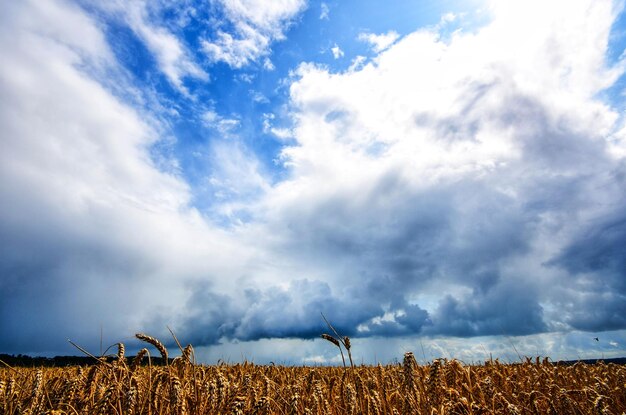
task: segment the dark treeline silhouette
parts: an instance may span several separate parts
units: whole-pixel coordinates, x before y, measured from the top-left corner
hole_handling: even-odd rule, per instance
[[[55,367],[78,366],[88,366],[98,363],[94,358],[87,356],[66,356],[44,357],[33,357],[20,354],[16,355],[0,354],[0,361],[12,367]],[[626,364],[626,356],[619,358],[597,359],[572,360],[568,361],[554,361],[553,364],[562,365],[572,365],[579,362],[586,364],[596,364],[600,362],[619,364],[621,365]],[[163,365],[165,361],[160,357],[151,357],[151,365]],[[103,359],[108,362],[113,362],[117,358],[114,356],[105,356]],[[126,361],[129,365],[132,361],[134,356],[127,356]],[[144,357],[142,365],[148,365],[148,359]],[[170,357],[169,362],[173,361]]]
[[[20,354],[16,355],[0,354],[0,361],[1,361],[12,367],[55,367],[78,366],[87,366],[99,363],[96,359],[88,356],[66,356],[44,357],[33,357]],[[165,361],[160,357],[151,357],[151,365],[163,365]],[[108,362],[116,360],[116,356],[105,356],[103,359]],[[128,356],[125,361],[130,364],[135,356]],[[145,357],[142,364],[147,365],[149,360]],[[173,360],[169,359],[170,363]]]
[[[626,364],[626,357],[622,357],[618,358],[596,359],[584,359],[580,360],[562,361],[558,361],[553,363],[560,365],[571,365],[575,364],[579,362],[587,364],[596,364],[602,362],[606,363],[606,364],[610,363],[622,365]]]

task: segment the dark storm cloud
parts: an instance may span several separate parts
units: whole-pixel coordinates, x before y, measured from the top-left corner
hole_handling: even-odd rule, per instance
[[[351,273],[332,278],[341,278],[345,286],[343,290],[332,290],[327,283],[310,280],[293,280],[287,288],[248,289],[238,297],[218,297],[208,286],[196,289],[185,309],[191,312],[185,323],[187,336],[202,344],[212,344],[223,338],[246,340],[289,337],[312,338],[327,330],[320,317],[322,311],[342,334],[353,336],[393,336],[429,333],[459,335],[504,334],[525,334],[545,330],[540,308],[530,291],[521,299],[513,282],[500,286],[499,269],[493,264],[526,250],[524,227],[516,203],[500,193],[490,195],[475,182],[457,184],[434,192],[409,195],[401,180],[391,180],[387,177],[384,184],[385,192],[374,191],[359,207],[339,197],[308,210],[315,217],[293,216],[288,226],[295,235],[288,238],[298,250],[289,254],[304,260],[348,262],[344,269]],[[475,299],[465,299],[452,309],[446,304],[441,305],[434,316],[434,326],[428,311],[408,300],[421,287],[438,280],[461,284],[475,291]],[[470,215],[471,228],[459,220],[460,210]],[[473,328],[461,329],[449,321],[448,317]],[[389,195],[396,195],[391,199],[380,201]],[[384,320],[386,312],[394,317]],[[511,302],[500,297],[514,297]],[[327,271],[333,274],[331,262]]]
[[[195,345],[206,345],[217,344],[222,337],[231,337],[241,318],[244,310],[243,303],[225,295],[213,292],[210,287],[205,284],[197,284],[192,287],[192,293],[184,308],[185,315],[180,319],[180,323],[175,328],[180,338],[186,342]],[[148,323],[148,330],[156,333],[163,332],[163,327],[171,323],[172,316],[164,312]]]
[[[319,336],[325,325],[322,320],[320,313],[324,313],[330,318],[340,331],[348,335],[353,335],[358,324],[380,313],[380,305],[375,302],[365,298],[360,299],[340,298],[333,294],[328,284],[318,281],[304,280],[292,280],[287,290],[277,289],[257,290],[246,292],[249,303],[240,325],[234,333],[237,338],[247,339],[292,337],[311,338]]]
[[[427,312],[415,305],[406,304],[398,295],[398,301],[392,305],[394,310],[403,312],[393,321],[379,321],[372,323],[372,319],[383,317],[385,311],[378,299],[365,290],[340,297],[334,294],[327,283],[305,279],[292,281],[287,288],[272,287],[263,290],[255,289],[246,290],[241,297],[231,297],[215,294],[210,286],[193,286],[192,294],[184,308],[186,314],[182,319],[178,329],[180,337],[197,345],[207,345],[216,344],[224,340],[240,340],[244,341],[273,338],[298,338],[307,339],[318,338],[322,332],[331,332],[322,317],[322,313],[328,318],[333,326],[340,334],[353,337],[374,336],[394,336],[411,334],[420,332],[422,326],[429,324]],[[156,319],[153,330],[160,330],[165,320]],[[357,330],[362,325],[368,326],[363,330]]]
[[[525,212],[523,203],[494,189],[487,183],[470,179],[419,191],[414,190],[400,179],[387,176],[373,186],[367,197],[359,196],[361,201],[358,205],[349,193],[334,196],[331,200],[321,201],[318,206],[309,206],[305,215],[295,213],[287,218],[291,233],[287,240],[296,241],[297,252],[291,254],[297,257],[336,258],[339,263],[349,263],[343,268],[350,272],[337,277],[360,293],[355,296],[389,308],[391,312],[408,308],[410,298],[424,289],[440,283],[445,287],[451,284],[467,287],[477,296],[519,296],[514,281],[502,281],[499,264],[528,251],[527,243],[535,228],[533,213]],[[489,319],[499,312],[502,302],[487,301],[478,311],[475,305],[468,305],[473,311],[463,311],[466,315],[454,317],[466,319],[476,327],[465,334],[524,333],[545,330],[534,294],[529,293],[523,298],[513,299],[520,304],[505,315],[496,330],[490,322],[482,323],[480,319]],[[419,333],[429,316],[423,309],[414,314],[408,312],[393,324],[402,323],[404,328],[385,328],[386,333]],[[459,334],[458,329],[445,324],[445,307],[438,309],[434,330],[446,334]],[[523,305],[528,307],[527,317],[517,313]],[[354,302],[355,311],[361,304]],[[463,313],[458,307],[453,312]],[[528,319],[528,323],[517,324]]]
[[[584,295],[572,301],[581,310],[597,307],[593,326],[563,314],[548,322],[542,304],[560,304],[560,289],[546,290],[545,283],[555,283],[536,260],[543,253],[534,251],[533,244],[565,229],[577,229],[576,216],[594,206],[596,198],[614,198],[613,190],[619,189],[618,175],[606,174],[616,167],[616,161],[608,155],[605,142],[593,133],[570,126],[565,115],[557,116],[539,99],[517,92],[509,82],[494,82],[468,94],[469,103],[456,115],[438,121],[434,115],[423,123],[453,126],[456,134],[440,134],[440,139],[449,141],[472,140],[481,124],[494,124],[514,132],[514,142],[522,156],[489,171],[419,188],[413,188],[400,171],[391,169],[364,186],[340,188],[326,197],[308,200],[303,210],[300,204],[277,215],[287,226],[285,239],[296,248],[289,254],[303,261],[336,261],[344,273],[334,278],[346,285],[361,287],[362,295],[393,314],[410,304],[410,299],[425,292],[440,297],[439,305],[428,313],[417,305],[419,312],[414,315],[398,313],[394,319],[360,322],[380,333],[421,333],[460,336],[500,335],[524,335],[544,332],[561,323],[587,330],[610,330],[620,327],[623,302],[617,281],[623,281],[623,258],[624,232],[620,221],[604,226],[605,230],[589,239],[589,244],[574,242],[564,255],[577,259],[579,268],[602,265],[602,271],[590,278],[607,303],[603,306]],[[529,255],[534,266],[519,270],[511,269]],[[571,277],[580,271],[571,263],[567,269]],[[453,286],[466,288],[452,294],[445,293]],[[597,212],[599,218],[604,218],[607,212]]]
[[[415,285],[437,277],[444,271],[449,271],[453,278],[463,279],[468,271],[479,271],[496,261],[526,250],[526,242],[532,222],[517,201],[496,190],[489,189],[489,184],[470,179],[447,184],[443,183],[434,188],[416,191],[398,177],[392,180],[386,177],[369,189],[359,189],[358,204],[353,200],[357,197],[347,191],[307,207],[306,212],[298,211],[288,212],[281,216],[289,225],[288,240],[297,241],[293,255],[329,257],[337,257],[340,262],[345,259],[353,261],[353,274],[343,277],[356,283],[362,274],[377,278],[384,274],[391,285],[385,290],[396,293],[403,284]],[[480,278],[487,283],[491,278]]]
[[[546,331],[547,326],[543,319],[542,309],[537,300],[537,293],[524,282],[509,281],[485,292],[475,292],[460,300],[449,295],[441,301],[433,316],[434,325],[431,333],[465,337],[481,335],[523,335],[539,333]]]
[[[626,328],[626,297],[623,293],[605,292],[596,293],[581,293],[575,297],[575,306],[568,310],[569,314],[565,321],[574,328],[580,330],[597,332],[609,330],[620,330]]]
[[[601,218],[601,221],[595,221],[580,231],[563,251],[552,263],[563,267],[574,275],[600,272],[608,277],[598,281],[596,287],[599,291],[605,288],[611,288],[621,293],[626,293],[626,203],[620,206],[617,214]]]
[[[596,331],[626,329],[626,214],[626,204],[622,200],[615,212],[594,220],[578,232],[558,257],[551,261],[551,265],[562,267],[569,272],[568,284],[577,288],[575,292],[568,293],[567,299],[569,303],[563,306],[568,312],[567,322],[573,327],[582,330]]]
[[[93,350],[99,339],[100,325],[105,324],[107,333],[120,333],[135,308],[134,283],[144,273],[154,269],[141,253],[130,251],[114,244],[106,245],[95,234],[90,238],[72,238],[71,232],[41,233],[26,237],[17,230],[2,223],[0,227],[0,233],[5,238],[0,255],[0,350],[15,353],[73,351],[66,339],[70,338]],[[39,219],[32,217],[29,222],[34,226]]]

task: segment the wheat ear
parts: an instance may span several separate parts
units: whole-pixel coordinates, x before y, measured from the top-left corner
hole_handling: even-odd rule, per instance
[[[155,338],[142,333],[138,333],[134,336],[140,340],[141,340],[153,345],[160,353],[165,362],[166,366],[168,362],[168,354],[167,350],[163,344],[158,340]]]

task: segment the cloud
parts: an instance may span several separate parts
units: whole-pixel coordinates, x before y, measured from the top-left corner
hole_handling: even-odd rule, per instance
[[[459,16],[453,13],[449,12],[440,17],[440,25],[452,22],[456,20]]]
[[[322,20],[329,20],[329,14],[330,10],[328,6],[325,2],[322,2],[320,6],[320,14],[319,19]]]
[[[190,187],[179,177],[159,170],[150,157],[151,146],[159,140],[161,127],[158,120],[124,103],[94,79],[90,62],[98,63],[97,76],[103,71],[115,75],[117,68],[98,24],[77,7],[63,2],[20,2],[4,7],[0,40],[4,52],[0,67],[0,91],[4,98],[0,105],[1,143],[3,150],[0,156],[0,238],[3,248],[0,257],[0,350],[21,353],[69,352],[66,342],[68,337],[87,347],[96,345],[100,324],[116,341],[148,323],[159,312],[168,313],[188,296],[180,282],[204,275],[223,275],[229,261],[202,260],[218,252],[227,257],[245,261],[247,254],[232,245],[241,255],[229,251],[228,234],[206,222],[190,204]],[[109,80],[124,83],[124,77]]]
[[[344,56],[344,52],[341,50],[339,46],[335,44],[331,49],[334,59],[338,59]]]
[[[144,43],[154,56],[158,66],[173,86],[183,93],[188,95],[188,91],[184,84],[184,78],[188,77],[209,81],[209,75],[196,63],[192,54],[178,36],[166,27],[159,24],[160,15],[166,7],[158,2],[152,3],[140,0],[131,2],[121,2],[117,1],[104,3],[98,2],[93,3],[94,7],[108,14],[122,19]]]
[[[272,113],[263,113],[263,132],[267,134],[272,134],[276,137],[282,140],[286,140],[292,136],[292,131],[288,128],[282,128],[273,126],[276,115]]]
[[[214,62],[224,62],[234,68],[241,68],[270,54],[270,46],[272,42],[284,39],[284,32],[291,22],[305,7],[305,2],[301,0],[284,0],[273,2],[267,2],[256,0],[221,0],[217,3],[224,13],[224,29],[218,29],[214,36],[203,40],[202,46],[209,59]],[[269,60],[265,59],[266,67]]]
[[[438,358],[456,358],[468,364],[479,364],[492,359],[498,359],[502,362],[520,362],[519,356],[549,356],[553,361],[563,360],[598,359],[600,351],[605,358],[622,357],[623,350],[610,345],[624,341],[624,332],[603,332],[602,339],[607,341],[606,345],[598,344],[590,338],[589,333],[573,331],[568,333],[546,333],[533,335],[510,337],[438,338],[420,337],[419,341],[414,338],[394,337],[352,338],[352,355],[355,362],[363,362],[387,364],[397,364],[405,352],[412,350],[419,363],[427,364]],[[197,360],[212,362],[239,360],[241,356],[249,361],[282,364],[324,364],[341,365],[341,357],[336,347],[322,339],[309,340],[295,339],[264,339],[256,341],[247,341],[227,342],[209,347],[195,347]]]
[[[261,92],[250,89],[249,92],[251,98],[254,102],[258,103],[262,103],[266,104],[269,103],[269,99],[263,94]]]
[[[624,233],[618,213],[626,208],[621,192],[624,160],[609,152],[609,138],[618,124],[619,114],[597,96],[622,74],[622,64],[607,66],[604,54],[615,11],[610,2],[590,2],[586,7],[567,9],[564,2],[549,13],[539,13],[541,4],[493,8],[493,22],[473,33],[458,32],[443,41],[434,29],[410,33],[380,53],[372,62],[339,74],[311,63],[300,65],[297,79],[291,86],[295,143],[283,149],[281,159],[290,170],[290,178],[269,191],[259,217],[273,233],[273,248],[288,255],[301,273],[319,276],[336,292],[350,292],[360,286],[359,295],[383,306],[367,320],[359,322],[365,336],[368,325],[386,333],[427,333],[447,336],[524,335],[562,329],[603,330],[623,329],[623,257],[620,250]],[[542,14],[530,40],[518,13]],[[397,326],[408,304],[419,308],[404,331]],[[591,229],[581,226],[582,217]]]
[[[212,172],[208,180],[208,185],[211,190],[212,197],[217,205],[212,213],[224,216],[231,221],[244,220],[250,212],[249,204],[258,199],[269,189],[270,183],[267,173],[254,155],[238,140],[230,137],[227,141],[215,141],[211,146],[210,162],[212,167]]]
[[[230,340],[252,341],[276,338],[292,338],[311,339],[318,338],[321,333],[328,331],[320,313],[330,316],[333,325],[342,335],[357,336],[398,336],[419,332],[422,326],[429,324],[426,311],[417,306],[404,303],[394,304],[396,312],[393,318],[385,318],[385,310],[376,298],[366,298],[367,291],[355,289],[350,295],[337,296],[327,283],[318,280],[300,279],[293,279],[284,286],[273,286],[262,288],[250,288],[245,290],[239,296],[226,296],[218,294],[209,286],[195,285],[192,290],[193,294],[185,306],[185,315],[180,318],[181,335],[191,339],[198,345],[211,345]]]
[[[230,118],[224,117],[219,114],[213,110],[209,109],[202,114],[201,118],[205,125],[218,131],[224,136],[230,136],[235,129],[240,125],[240,120],[236,118]]]
[[[163,28],[154,27],[146,23],[140,15],[131,15],[131,24],[156,57],[160,67],[172,84],[181,91],[186,91],[183,85],[183,78],[187,76],[204,80],[209,80],[208,74],[195,63],[175,36]]]
[[[537,299],[537,289],[538,288],[508,281],[504,283],[495,284],[494,288],[484,292],[474,292],[460,301],[449,295],[442,300],[433,315],[434,326],[433,333],[462,337],[470,337],[480,335],[523,335],[540,333],[548,330],[543,318],[543,311]],[[478,279],[478,284],[482,283]]]
[[[378,53],[388,48],[400,37],[398,33],[394,31],[390,31],[384,34],[362,33],[359,34],[357,39],[364,42],[369,43],[371,47],[374,52]]]

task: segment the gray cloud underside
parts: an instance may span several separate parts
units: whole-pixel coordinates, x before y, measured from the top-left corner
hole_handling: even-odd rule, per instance
[[[626,268],[624,248],[626,244],[626,203],[618,190],[624,186],[624,163],[615,161],[604,151],[603,144],[546,122],[540,104],[527,101],[510,106],[528,111],[523,116],[503,115],[504,122],[528,135],[522,143],[523,160],[476,178],[466,178],[416,191],[396,173],[391,171],[367,188],[353,189],[340,192],[297,211],[280,212],[284,226],[275,225],[289,245],[280,247],[302,262],[316,262],[332,275],[334,266],[343,272],[333,277],[344,287],[334,291],[324,282],[297,279],[286,289],[252,290],[237,298],[215,296],[208,287],[195,289],[187,309],[198,310],[186,322],[188,333],[205,333],[196,341],[214,343],[222,336],[244,340],[277,337],[315,337],[326,328],[318,314],[323,311],[343,333],[353,336],[390,336],[414,334],[455,336],[522,335],[551,331],[563,322],[576,329],[594,331],[626,329]],[[560,249],[542,259],[532,243],[558,234],[565,228],[575,229]],[[598,198],[609,197],[613,202],[588,220],[586,226],[571,225],[594,202],[587,197],[592,191]],[[422,290],[436,291],[439,285],[442,289],[438,307],[428,312],[410,299]],[[515,265],[526,257],[541,261],[537,275]],[[560,319],[552,321],[544,313],[544,304],[560,305]],[[466,288],[455,295],[445,293],[450,285]],[[515,198],[500,190],[507,187],[521,190]],[[546,270],[562,272],[558,279],[544,275]],[[464,117],[446,121],[465,125]],[[395,318],[383,319],[385,313],[395,314]],[[526,133],[527,124],[538,131]]]

